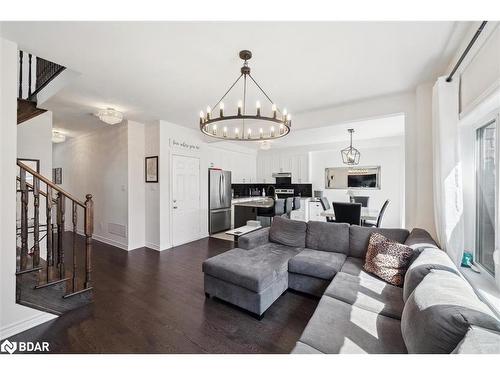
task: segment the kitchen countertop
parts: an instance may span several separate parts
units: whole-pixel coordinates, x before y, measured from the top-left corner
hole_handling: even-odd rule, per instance
[[[251,197],[256,199],[247,200],[236,202],[234,202],[234,199],[232,204],[235,206],[246,207],[265,208],[269,208],[274,206],[274,200],[271,198],[267,197]]]

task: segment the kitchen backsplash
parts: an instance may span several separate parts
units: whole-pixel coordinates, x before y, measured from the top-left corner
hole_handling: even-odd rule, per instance
[[[231,185],[236,199],[237,197],[260,196],[262,195],[262,189],[265,189],[267,195],[268,195],[269,187],[272,186],[276,186],[273,184],[257,183],[251,184],[236,183]],[[285,188],[294,188],[294,196],[312,197],[312,184],[291,184]]]

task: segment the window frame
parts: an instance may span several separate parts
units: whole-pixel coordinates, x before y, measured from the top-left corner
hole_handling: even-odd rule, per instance
[[[495,251],[500,248],[500,229],[499,231],[500,217],[499,215],[500,211],[499,207],[500,199],[499,195],[500,189],[500,149],[500,111],[498,109],[483,117],[478,121],[476,121],[473,127],[474,141],[474,179],[474,200],[475,208],[473,212],[474,218],[473,217],[474,227],[473,233],[474,237],[474,262],[480,269],[482,275],[486,275],[490,279],[495,281],[495,279],[500,278],[500,274],[491,273],[488,269],[478,262],[477,235],[478,209],[477,202],[479,165],[480,159],[480,152],[478,130],[494,123],[496,128],[495,161],[496,174],[495,189],[495,224],[494,222],[495,230]],[[494,263],[493,267],[496,268]]]

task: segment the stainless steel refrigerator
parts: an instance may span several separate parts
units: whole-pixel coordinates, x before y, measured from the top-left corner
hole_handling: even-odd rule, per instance
[[[209,169],[209,233],[212,234],[231,229],[231,172],[218,169]]]

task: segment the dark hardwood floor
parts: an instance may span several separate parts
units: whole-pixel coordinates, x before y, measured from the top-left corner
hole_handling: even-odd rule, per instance
[[[211,238],[207,238],[161,252],[145,248],[128,252],[94,240],[93,261],[94,303],[67,313],[54,320],[14,336],[11,340],[24,341],[49,341],[51,353],[290,353],[315,309],[319,300],[289,291],[283,295],[268,309],[264,318],[260,321],[240,309],[213,298],[206,300],[203,288],[203,274],[201,268],[203,260],[228,250],[234,246],[232,242]]]

